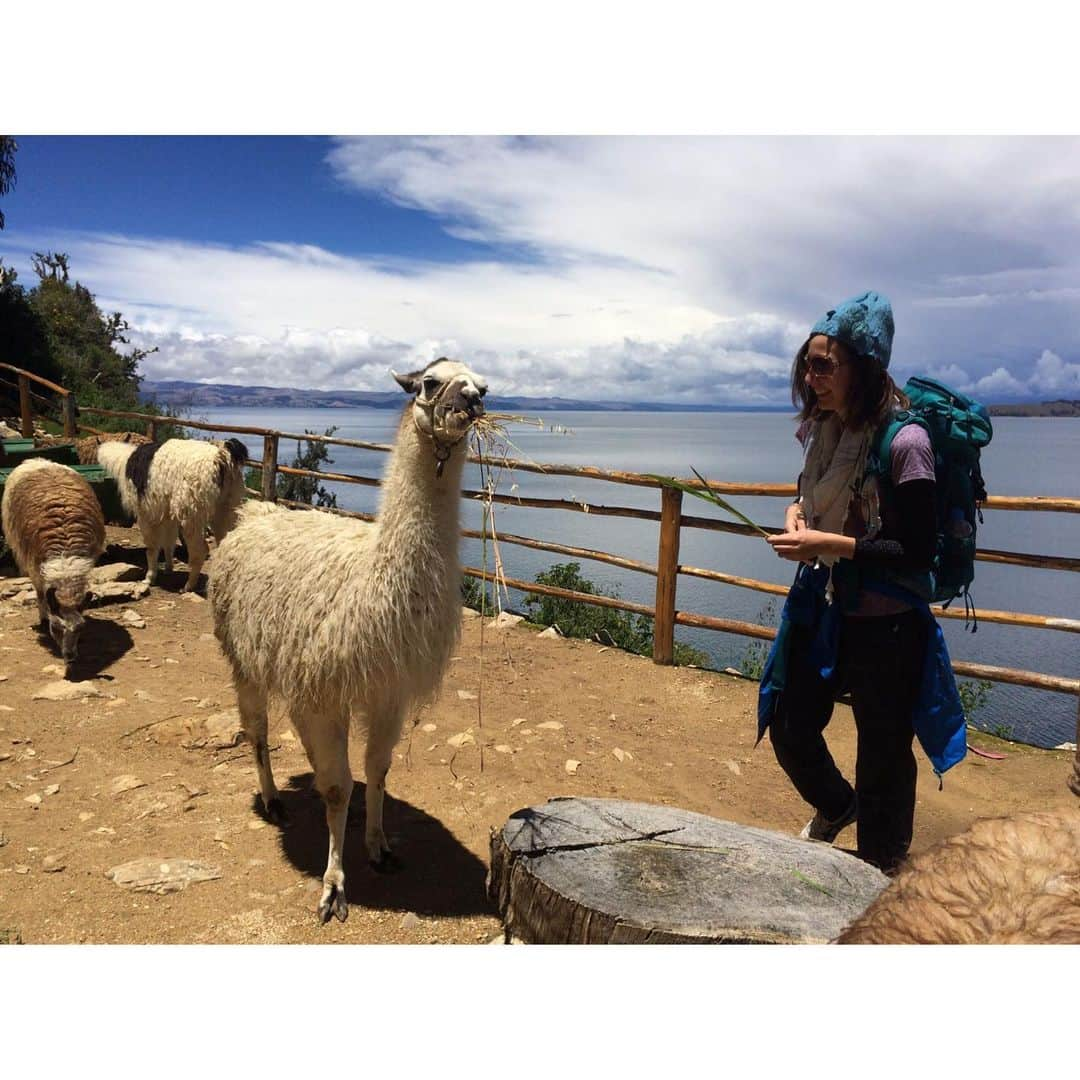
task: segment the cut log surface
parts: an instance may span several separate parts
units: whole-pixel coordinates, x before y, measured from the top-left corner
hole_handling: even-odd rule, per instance
[[[879,870],[832,846],[716,819],[677,808],[597,798],[559,798],[515,812],[501,830],[492,832],[489,895],[498,908],[508,934],[529,943],[821,943],[832,940],[867,907],[889,881]]]

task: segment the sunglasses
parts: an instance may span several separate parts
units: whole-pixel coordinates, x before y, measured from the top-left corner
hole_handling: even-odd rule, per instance
[[[807,366],[810,374],[817,377],[824,378],[832,378],[835,374],[839,366],[847,361],[834,359],[829,357],[816,356],[807,358]]]

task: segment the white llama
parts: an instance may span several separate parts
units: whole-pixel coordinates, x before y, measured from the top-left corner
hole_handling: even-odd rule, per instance
[[[415,399],[405,408],[387,468],[377,522],[367,523],[306,511],[242,512],[240,524],[221,542],[209,569],[209,591],[216,634],[232,667],[242,724],[254,750],[263,807],[273,820],[284,818],[267,748],[267,701],[273,693],[283,699],[312,766],[317,788],[325,801],[330,849],[318,911],[322,921],[348,917],[342,854],[352,783],[348,754],[350,718],[366,722],[366,846],[371,864],[383,870],[392,856],[382,827],[385,780],[408,709],[436,693],[460,629],[459,502],[466,436],[473,421],[482,414],[487,382],[462,364],[441,358],[420,371],[394,378]]]

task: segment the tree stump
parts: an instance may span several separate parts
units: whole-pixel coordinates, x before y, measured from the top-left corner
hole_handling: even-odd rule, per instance
[[[853,856],[835,848],[670,807],[596,798],[555,798],[544,805],[516,811],[501,830],[492,832],[488,893],[503,919],[507,934],[532,943],[824,943],[833,939],[868,906],[889,881],[882,873]]]

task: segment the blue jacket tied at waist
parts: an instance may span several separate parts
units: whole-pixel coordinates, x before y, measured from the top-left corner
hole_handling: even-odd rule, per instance
[[[918,699],[912,717],[913,730],[938,777],[962,759],[967,751],[965,719],[942,632],[925,601],[888,582],[865,582],[864,587],[904,600],[928,622],[927,644]],[[765,664],[760,685],[758,703],[758,742],[764,736],[784,689],[792,625],[812,628],[811,658],[822,679],[830,678],[836,668],[842,610],[840,602],[828,602],[826,591],[830,570],[824,566],[813,569],[801,563],[782,612],[779,630]]]

